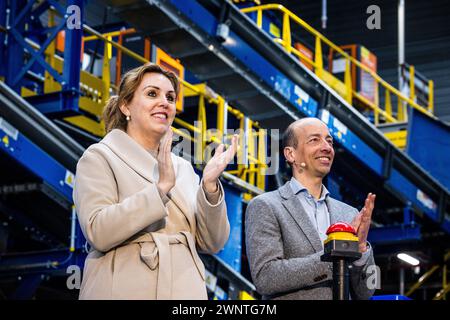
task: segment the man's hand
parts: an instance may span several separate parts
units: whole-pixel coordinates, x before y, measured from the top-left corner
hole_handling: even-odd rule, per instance
[[[157,186],[165,195],[174,187],[176,180],[174,169],[171,156],[171,148],[173,133],[169,126],[168,130],[161,140],[158,151],[157,159],[158,163],[159,179]]]
[[[227,166],[229,162],[233,159],[237,151],[238,147],[238,135],[233,135],[232,140],[231,146],[224,152],[224,147],[223,143],[218,146],[214,155],[208,162],[205,167],[203,171],[203,180],[205,191],[212,193],[217,191],[217,181],[219,177]]]
[[[374,207],[376,194],[369,193],[365,201],[365,205],[357,216],[352,220],[351,224],[355,229],[357,231],[357,235],[359,240],[359,251],[362,253],[367,251],[367,238],[371,222],[371,218]]]

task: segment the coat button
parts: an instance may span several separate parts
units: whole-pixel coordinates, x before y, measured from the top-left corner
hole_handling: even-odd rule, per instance
[[[316,281],[314,282],[318,282],[323,280],[327,278],[327,275],[325,274],[318,276],[312,280]]]

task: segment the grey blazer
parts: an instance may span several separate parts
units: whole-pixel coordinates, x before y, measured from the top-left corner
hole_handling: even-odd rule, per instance
[[[298,199],[288,183],[274,191],[263,194],[254,198],[249,204],[246,211],[245,231],[247,256],[249,260],[251,275],[258,292],[266,299],[294,299],[323,300],[332,299],[332,263],[326,262],[321,262],[320,257],[323,253],[323,247],[318,233]],[[350,272],[350,289],[351,299],[369,299],[375,292],[366,286],[367,267],[375,263],[372,252],[365,266],[357,267],[352,265]],[[359,210],[328,196],[326,201],[330,215],[331,224],[338,222],[351,222]]]

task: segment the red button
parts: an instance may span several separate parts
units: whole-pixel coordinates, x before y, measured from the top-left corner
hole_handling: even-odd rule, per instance
[[[343,222],[339,222],[332,225],[327,229],[326,233],[327,235],[331,233],[338,232],[347,232],[351,233],[355,235],[357,234],[355,229],[354,228],[354,227],[347,223]]]

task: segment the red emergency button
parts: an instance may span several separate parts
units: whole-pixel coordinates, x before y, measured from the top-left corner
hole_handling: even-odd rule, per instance
[[[355,235],[357,234],[355,229],[354,228],[354,227],[347,223],[341,222],[339,222],[332,225],[327,229],[326,234],[329,235],[330,233],[339,232],[346,232],[351,233]]]

